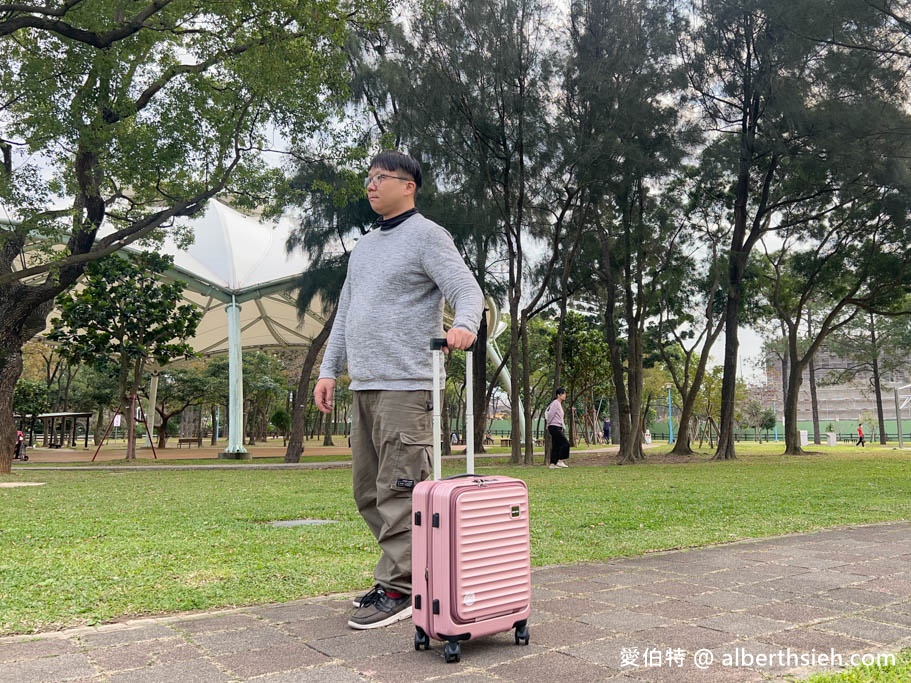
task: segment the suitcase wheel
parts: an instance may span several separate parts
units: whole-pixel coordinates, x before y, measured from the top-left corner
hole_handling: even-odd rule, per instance
[[[421,649],[430,650],[430,639],[426,632],[423,631],[420,627],[416,627],[414,638],[414,644],[415,650],[420,651]]]
[[[515,630],[515,641],[516,645],[528,645],[530,638],[528,626],[524,625],[520,627],[517,626]]]
[[[460,662],[461,648],[460,643],[458,642],[447,641],[444,647],[444,657],[446,663]]]

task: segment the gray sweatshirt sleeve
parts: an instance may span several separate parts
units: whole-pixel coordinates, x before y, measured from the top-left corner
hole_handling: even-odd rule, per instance
[[[347,276],[340,295],[336,315],[320,368],[319,379],[327,378],[334,379],[344,372],[347,360],[345,333],[345,325],[350,302],[350,285]]]
[[[479,328],[484,306],[483,292],[455,246],[453,239],[444,229],[434,231],[436,239],[426,241],[422,246],[421,255],[422,265],[426,273],[437,285],[454,312],[453,327],[463,328],[476,334]]]

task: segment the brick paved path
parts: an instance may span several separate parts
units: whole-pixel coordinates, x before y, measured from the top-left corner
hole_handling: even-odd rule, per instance
[[[351,595],[331,596],[282,604],[151,619],[30,636],[0,638],[0,682],[45,683],[60,681],[135,683],[210,683],[254,680],[272,683],[386,681],[393,683],[442,679],[467,683],[486,681],[626,681],[728,682],[778,680],[831,667],[804,667],[800,659],[835,654],[846,664],[852,654],[894,653],[911,643],[911,521],[814,532],[600,563],[541,568],[533,572],[534,595],[529,646],[516,646],[511,633],[464,643],[460,663],[445,664],[438,642],[428,651],[415,652],[410,621],[377,631],[353,632],[345,626]],[[699,650],[703,667],[696,666],[693,655]]]

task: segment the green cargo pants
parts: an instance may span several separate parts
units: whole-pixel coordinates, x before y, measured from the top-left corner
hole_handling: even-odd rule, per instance
[[[352,453],[353,493],[358,509],[380,546],[382,553],[374,572],[375,581],[384,587],[411,594],[411,528],[412,494],[415,485],[431,475],[432,421],[432,391],[353,391],[353,407],[351,439]]]

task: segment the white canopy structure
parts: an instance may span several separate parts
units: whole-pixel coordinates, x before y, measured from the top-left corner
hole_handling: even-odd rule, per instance
[[[161,251],[173,257],[175,265],[165,276],[187,282],[183,297],[204,311],[196,336],[189,340],[195,351],[204,354],[229,353],[229,433],[224,457],[243,457],[246,452],[241,431],[243,422],[242,348],[270,348],[309,344],[323,326],[324,320],[319,310],[309,310],[303,320],[299,320],[295,300],[291,293],[295,281],[309,266],[309,259],[302,253],[287,254],[285,245],[294,223],[289,219],[267,222],[242,213],[216,200],[211,200],[203,214],[189,222],[195,241],[186,249],[180,248],[170,236]],[[155,383],[154,378],[149,404],[154,404]]]

